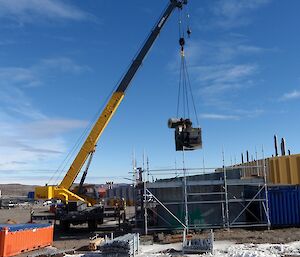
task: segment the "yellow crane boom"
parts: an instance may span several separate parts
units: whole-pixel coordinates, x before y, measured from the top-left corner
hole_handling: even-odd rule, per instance
[[[108,103],[93,127],[91,131],[70,167],[64,178],[58,186],[50,186],[36,187],[35,192],[35,197],[38,199],[51,199],[55,198],[60,199],[66,202],[79,200],[80,201],[87,201],[79,196],[69,191],[70,188],[74,182],[86,160],[90,152],[94,149],[97,142],[108,123],[124,97],[124,93],[120,92],[115,92],[112,96]]]
[[[67,203],[70,201],[83,201],[89,203],[89,201],[70,191],[70,188],[74,182],[91,152],[94,151],[96,145],[101,135],[124,97],[125,92],[148,52],[158,36],[162,28],[175,8],[183,9],[183,5],[187,4],[187,0],[170,0],[169,4],[158,21],[155,25],[143,46],[137,54],[128,70],[122,79],[118,87],[111,97],[92,129],[78,153],[65,176],[59,185],[48,185],[40,187],[36,187],[35,192],[35,199],[60,199]]]
[[[59,187],[67,188],[69,189],[73,183],[81,169],[87,158],[89,154],[94,148],[96,143],[100,137],[113,115],[116,110],[124,97],[124,93],[120,92],[115,92],[112,96],[99,118],[95,124],[80,150],[69,169],[65,176],[59,185]]]

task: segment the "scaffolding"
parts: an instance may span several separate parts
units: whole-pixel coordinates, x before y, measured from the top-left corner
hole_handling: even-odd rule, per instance
[[[144,184],[144,223],[146,232],[150,231],[182,229],[183,224],[189,229],[201,229],[224,228],[228,229],[236,227],[263,227],[270,228],[269,207],[268,198],[267,175],[266,162],[263,160],[262,165],[250,166],[230,166],[219,168],[184,168],[166,169],[162,169],[150,170],[148,165],[146,172],[151,175],[160,175],[174,174],[174,178],[165,179],[161,179],[155,182],[150,182],[145,179]],[[207,221],[195,222],[189,218],[189,210],[195,210],[200,209],[211,210],[210,221],[215,217],[215,222],[205,222]],[[162,211],[160,211],[158,205],[163,206],[168,209],[168,215],[177,217],[177,221],[180,220],[181,224],[174,225]],[[164,223],[166,226],[156,225],[148,225],[155,223],[150,217],[155,217]],[[251,168],[252,177],[245,177]],[[179,209],[183,210],[180,214],[174,210]],[[172,192],[179,193],[177,199]]]

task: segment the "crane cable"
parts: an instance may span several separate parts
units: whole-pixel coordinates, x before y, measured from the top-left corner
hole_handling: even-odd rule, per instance
[[[198,127],[199,123],[194,98],[190,78],[187,66],[186,58],[184,49],[185,43],[185,31],[182,26],[187,25],[186,33],[189,38],[191,34],[190,23],[190,17],[189,13],[185,10],[186,11],[185,15],[185,24],[183,24],[183,11],[179,10],[178,20],[179,30],[179,35],[180,55],[180,59],[179,82],[178,86],[177,109],[177,117],[179,117],[181,107],[183,114],[182,112],[184,118],[190,118],[190,104],[189,99],[191,99],[192,105],[196,120]]]

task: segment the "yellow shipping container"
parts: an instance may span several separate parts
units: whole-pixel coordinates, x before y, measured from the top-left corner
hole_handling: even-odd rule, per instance
[[[269,158],[265,159],[266,163],[266,170],[267,180],[268,184],[295,185],[300,185],[300,154],[293,154],[295,155],[290,155],[274,157]],[[260,177],[264,177],[264,171],[263,169],[264,161],[262,158],[261,160],[253,161],[236,165],[234,165],[234,168],[240,168],[242,172],[242,178]],[[219,169],[215,171],[222,171]]]
[[[268,175],[268,182],[274,184],[281,184],[296,185],[300,184],[300,154],[294,154],[296,155],[281,156],[269,158],[267,164],[268,162],[268,169],[267,167]]]

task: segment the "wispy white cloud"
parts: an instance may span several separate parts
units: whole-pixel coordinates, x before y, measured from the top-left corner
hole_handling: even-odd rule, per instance
[[[228,115],[212,113],[205,113],[200,115],[200,118],[204,119],[217,120],[239,120],[240,118],[239,116],[235,115]]]
[[[1,99],[0,106],[2,110],[1,116],[12,117],[16,115],[23,119],[37,119],[44,118],[44,115],[39,111],[34,108],[33,107],[29,98],[24,92],[24,87],[40,84],[40,80],[33,76],[31,80],[27,78],[23,80],[14,78],[14,74],[13,70],[17,71],[16,72],[16,76],[20,75],[20,70],[17,68],[9,68],[9,72],[5,72],[4,74],[0,75],[0,97]],[[25,73],[29,72],[25,69]],[[11,74],[11,77],[6,75]]]
[[[202,90],[206,92],[218,93],[227,89],[237,89],[247,87],[251,84],[251,77],[259,72],[259,66],[255,63],[241,63],[241,57],[251,57],[255,55],[261,54],[272,50],[249,44],[245,38],[241,39],[231,38],[227,40],[212,41],[198,40],[189,42],[186,52],[189,67],[194,79],[201,83]],[[179,66],[174,61],[168,66],[172,69]]]
[[[207,67],[199,66],[201,67],[196,67],[194,68],[196,72],[199,72],[199,76],[198,79],[203,82],[207,82],[215,84],[220,83],[237,82],[246,77],[253,74],[256,70],[256,66],[255,65],[247,64],[242,64],[238,65],[219,65]]]
[[[209,64],[214,63],[223,63],[232,62],[238,60],[242,58],[247,57],[247,58],[267,53],[277,51],[277,48],[266,48],[251,44],[245,37],[241,38],[233,36],[230,36],[229,38],[212,41],[204,40],[201,39],[197,40],[193,40],[188,43],[186,51],[186,55],[191,65],[194,65],[200,62]]]
[[[18,117],[10,117],[7,119],[3,119],[6,113],[0,112],[1,119],[0,126],[0,139],[1,143],[0,148],[0,170],[7,169],[30,168],[43,165],[43,167],[62,155],[66,150],[67,145],[65,140],[64,135],[72,130],[85,127],[87,123],[85,121],[69,119],[63,119],[49,118],[37,120],[26,120],[20,121]]]
[[[28,135],[32,135],[36,138],[55,137],[75,128],[81,128],[87,126],[87,125],[86,121],[70,119],[63,119],[51,118],[53,119],[46,118],[48,119],[43,119],[24,124],[17,126],[19,130],[21,130]]]
[[[12,83],[15,84],[22,84],[27,86],[31,86],[39,84],[40,82],[34,69],[33,68],[13,67],[0,67],[0,83],[3,84],[3,83],[8,84]]]
[[[257,76],[261,71],[259,64],[254,61],[253,62],[241,61],[240,56],[245,55],[253,56],[255,54],[261,54],[268,50],[248,44],[244,44],[219,42],[209,42],[195,41],[190,44],[186,50],[186,54],[188,62],[188,66],[193,88],[196,93],[197,98],[201,98],[201,104],[213,107],[229,108],[232,103],[233,97],[239,94],[241,90],[246,90],[256,85],[257,81]],[[176,68],[180,65],[174,61],[167,66],[173,71],[179,72]]]
[[[288,92],[284,94],[283,95],[279,100],[282,101],[287,101],[291,100],[298,99],[300,98],[300,91],[298,90],[292,90],[294,91]]]
[[[4,169],[11,169],[41,167],[41,163],[46,166],[61,156],[68,146],[65,135],[73,130],[86,127],[87,123],[81,120],[55,117],[50,117],[34,105],[31,99],[26,92],[34,90],[36,86],[42,86],[47,76],[61,72],[68,74],[72,74],[88,70],[86,66],[82,66],[67,58],[53,58],[51,59],[45,59],[32,66],[27,68],[21,67],[1,67],[0,70],[0,138],[0,171]]]
[[[247,110],[243,109],[235,109],[234,112],[242,118],[242,117],[245,118],[243,117],[250,118],[255,118],[259,116],[260,116],[265,113],[265,110],[263,109],[259,109],[255,108],[251,109],[251,108]]]
[[[85,65],[80,65],[71,59],[66,57],[59,57],[55,58],[44,59],[37,63],[29,67],[0,67],[0,93],[1,101],[0,106],[11,115],[15,114],[19,114],[23,117],[32,118],[45,118],[36,108],[33,108],[30,100],[24,92],[24,88],[30,88],[42,85],[45,78],[50,74],[54,74],[58,72],[69,74],[78,74],[84,72],[90,71],[89,67]]]
[[[209,40],[197,39],[193,39],[187,42],[185,53],[188,62],[188,66],[193,88],[196,93],[197,101],[203,110],[207,107],[211,108],[208,113],[217,114],[222,116],[209,116],[212,118],[217,118],[221,119],[224,112],[229,113],[228,118],[247,117],[249,118],[258,116],[265,112],[240,113],[233,111],[241,108],[242,101],[247,101],[246,94],[250,88],[255,90],[257,86],[262,84],[261,73],[263,69],[259,62],[261,56],[279,51],[275,46],[264,46],[253,44],[247,35],[234,33],[232,28],[245,25],[251,23],[251,13],[257,9],[267,5],[272,0],[255,0],[251,1],[243,0],[207,1],[209,7],[202,14],[203,19],[198,20],[203,23],[209,22],[207,27],[211,29],[225,29],[225,33],[220,33]],[[170,69],[174,70],[179,67],[178,61],[174,61],[168,65]],[[249,103],[247,106],[257,108]]]
[[[193,86],[197,93],[197,97],[201,98],[201,103],[205,105],[212,106],[224,109],[232,107],[233,99],[239,95],[242,90],[246,90],[258,84],[258,76],[261,70],[260,66],[257,62],[256,57],[263,54],[267,54],[277,50],[274,48],[266,48],[251,44],[248,38],[242,35],[229,35],[224,38],[215,41],[201,40],[193,40],[189,42],[186,49],[186,53],[190,74],[193,82]],[[168,66],[173,70],[180,65],[175,65],[175,61]]]
[[[247,118],[248,119],[254,118],[259,116],[264,113],[264,110],[260,109],[252,109],[248,110],[240,109],[235,109],[233,110],[228,110],[232,113],[229,114],[225,113],[204,113],[200,114],[200,118],[202,119],[217,120],[239,120]]]
[[[200,93],[203,98],[207,98],[219,95],[229,90],[235,90],[244,89],[251,86],[252,82],[250,78],[253,75],[257,72],[257,66],[252,64],[232,65],[227,64],[225,65],[221,65],[201,66],[193,68],[193,73],[196,78],[196,80],[200,82],[202,86],[200,89]]]
[[[18,85],[24,87],[28,87],[37,86],[41,84],[41,78],[46,75],[54,71],[59,71],[65,73],[80,73],[92,70],[86,65],[81,65],[77,63],[73,60],[67,57],[63,57],[47,58],[43,59],[36,64],[26,68],[22,67],[0,67],[0,86],[7,85]]]
[[[21,23],[31,23],[43,20],[52,20],[56,21],[59,19],[73,20],[78,21],[95,19],[94,16],[70,4],[57,0],[42,0],[44,1],[36,0],[0,0],[0,17],[5,18],[10,20],[14,20]]]
[[[244,0],[227,0],[225,1],[221,0],[216,2],[212,9],[212,15],[213,13],[212,21],[212,25],[222,28],[228,29],[236,27],[244,26],[250,24],[252,20],[249,15],[251,11],[255,10],[264,6],[271,2],[271,0],[250,0],[252,1]]]
[[[44,174],[46,173],[44,171],[42,175],[34,170],[23,172],[23,174],[16,174],[11,172],[13,171],[9,169],[2,172],[5,174],[11,174],[8,176],[3,175],[2,177],[0,172],[1,184],[14,184],[18,183],[24,185],[45,185],[45,181],[50,178]],[[29,172],[32,174],[25,174]]]
[[[58,58],[53,58],[43,59],[41,62],[43,69],[56,69],[61,71],[62,72],[75,73],[79,73],[92,70],[91,69],[91,68],[86,65],[80,65],[73,61],[72,59],[64,57],[56,57]]]

